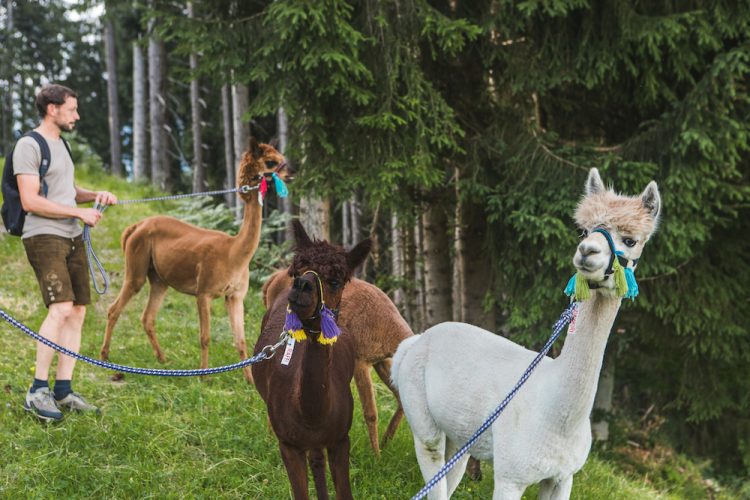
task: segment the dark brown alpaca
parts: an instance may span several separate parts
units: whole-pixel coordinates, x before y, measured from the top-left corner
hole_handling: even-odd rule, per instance
[[[122,235],[121,242],[125,257],[125,276],[121,291],[109,308],[107,324],[101,352],[101,359],[108,360],[109,348],[114,327],[122,311],[133,296],[139,292],[147,278],[150,284],[149,299],[142,316],[142,323],[158,360],[163,362],[165,358],[158,342],[154,326],[157,313],[169,287],[196,297],[200,322],[201,368],[207,368],[210,337],[210,303],[216,297],[224,297],[235,344],[241,359],[247,358],[244,324],[243,300],[247,292],[249,283],[249,263],[258,247],[262,220],[262,209],[257,189],[240,194],[245,205],[243,221],[239,232],[235,237],[219,231],[200,228],[171,217],[157,216],[147,218],[125,229]],[[265,175],[273,173],[284,164],[284,157],[271,145],[258,143],[251,138],[250,146],[241,159],[238,178],[238,186],[258,186]],[[246,380],[252,384],[252,375],[248,366],[244,371]]]
[[[285,326],[287,308],[299,318],[307,340],[295,341],[290,358],[288,351],[268,361],[253,365],[252,369],[258,391],[266,404],[271,425],[276,435],[295,499],[308,499],[307,460],[310,464],[318,499],[328,499],[325,475],[324,450],[326,450],[337,499],[352,499],[349,477],[349,431],[352,423],[353,401],[350,385],[355,366],[355,349],[353,336],[344,327],[333,344],[325,344],[328,333],[322,317],[325,313],[324,305],[335,311],[339,306],[343,290],[353,272],[366,258],[371,246],[370,239],[362,241],[348,253],[342,248],[323,241],[311,241],[301,224],[295,220],[293,224],[296,241],[296,252],[289,272],[294,278],[291,288],[279,296],[263,318],[261,334],[255,347],[256,354],[266,345],[276,343]]]
[[[339,325],[353,335],[356,352],[356,361],[354,377],[359,395],[372,449],[378,454],[380,450],[378,435],[378,414],[371,376],[370,367],[374,367],[381,380],[388,386],[398,401],[398,391],[393,387],[390,377],[391,359],[401,341],[413,335],[412,331],[388,296],[377,287],[365,281],[354,278],[343,291],[340,308]],[[277,297],[285,293],[293,282],[287,270],[281,270],[274,273],[263,286],[263,304],[269,309]],[[398,407],[391,419],[382,440],[383,447],[392,438],[403,416],[403,410],[399,401]]]

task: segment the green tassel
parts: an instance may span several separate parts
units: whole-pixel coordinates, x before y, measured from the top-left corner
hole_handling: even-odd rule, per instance
[[[588,300],[591,296],[589,287],[588,282],[579,271],[575,276],[576,279],[575,284],[575,300],[582,301]]]
[[[617,258],[616,260],[615,258],[613,266],[615,286],[615,290],[618,297],[624,297],[628,292],[628,285],[627,280],[624,269]]]

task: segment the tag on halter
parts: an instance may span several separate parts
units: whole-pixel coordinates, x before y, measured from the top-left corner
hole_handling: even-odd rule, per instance
[[[290,337],[287,341],[286,347],[281,361],[281,365],[285,366],[289,365],[292,355],[294,348],[295,343],[295,339]]]
[[[572,335],[576,333],[576,323],[578,312],[578,307],[575,307],[572,312],[572,318],[569,324],[568,329],[568,335]]]
[[[263,206],[264,202],[264,198],[262,193],[259,190],[258,192],[258,202],[260,206]]]

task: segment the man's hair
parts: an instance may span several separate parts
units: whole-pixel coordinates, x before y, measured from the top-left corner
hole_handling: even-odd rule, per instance
[[[41,118],[45,117],[47,113],[47,107],[49,104],[60,105],[64,104],[65,100],[69,97],[78,98],[77,94],[69,88],[58,84],[49,84],[44,86],[36,96],[36,106]]]

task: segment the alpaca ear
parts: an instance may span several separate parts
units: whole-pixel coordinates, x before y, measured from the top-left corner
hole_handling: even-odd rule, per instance
[[[372,240],[368,238],[359,243],[347,253],[346,258],[350,270],[353,271],[364,263],[372,247]]]
[[[588,195],[596,194],[602,192],[606,190],[597,168],[591,168],[585,186],[585,193],[588,197]]]
[[[642,204],[650,213],[654,220],[657,220],[659,216],[661,208],[661,200],[657,184],[655,181],[651,181],[647,186],[641,196]]]
[[[248,150],[253,158],[254,159],[258,159],[263,156],[263,151],[254,137],[250,137],[249,142],[249,148]]]
[[[291,222],[297,249],[301,249],[306,248],[312,245],[313,243],[299,220],[295,219]]]

